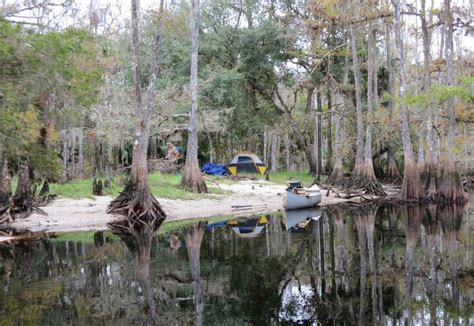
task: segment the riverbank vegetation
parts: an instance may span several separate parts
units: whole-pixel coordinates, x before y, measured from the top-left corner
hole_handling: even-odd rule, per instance
[[[278,172],[285,172],[285,178],[304,171],[313,182],[354,189],[366,194],[385,195],[381,182],[395,182],[401,185],[400,200],[461,203],[467,200],[462,180],[473,177],[473,144],[472,39],[469,35],[471,4],[452,0],[430,3],[423,0],[414,5],[398,0],[365,3],[333,0],[314,1],[244,1],[237,4],[230,0],[175,2],[161,0],[157,6],[140,7],[134,0],[128,8],[92,1],[86,11],[76,3],[35,2],[30,6],[20,1],[0,7],[0,214],[24,215],[48,199],[49,192],[83,191],[88,180],[101,177],[107,184],[105,193],[119,197],[111,203],[110,212],[160,223],[166,217],[154,195],[181,198],[192,192],[214,192],[201,176],[197,167],[206,161],[226,164],[238,152],[254,152],[269,166],[270,180],[280,182]],[[175,169],[183,175],[181,182],[155,183],[147,172],[166,161],[169,143],[182,150]],[[126,178],[123,184],[111,183],[113,178]],[[12,187],[12,176],[18,184]]]

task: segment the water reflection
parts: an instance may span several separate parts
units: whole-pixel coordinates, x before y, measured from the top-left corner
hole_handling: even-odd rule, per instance
[[[193,297],[195,312],[195,325],[203,325],[203,306],[201,288],[201,275],[200,252],[204,233],[207,227],[207,222],[199,222],[185,228],[185,235],[187,251],[193,286]]]
[[[117,238],[108,233],[98,232],[86,239],[74,234],[62,240],[39,240],[0,246],[0,271],[3,289],[0,293],[0,325],[16,324],[35,325],[96,323],[103,324],[247,324],[258,325],[293,323],[405,325],[414,324],[472,324],[474,320],[473,249],[474,216],[463,207],[373,206],[284,214],[256,216],[227,223],[196,223],[153,238],[153,232]],[[249,233],[257,236],[240,236]]]
[[[259,236],[265,228],[265,226],[268,222],[267,216],[261,216],[259,217],[255,217],[242,219],[238,219],[230,220],[227,224],[231,226],[232,231],[239,237],[244,238],[253,238]]]

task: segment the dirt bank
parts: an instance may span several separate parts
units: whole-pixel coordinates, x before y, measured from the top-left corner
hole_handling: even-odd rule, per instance
[[[196,200],[186,200],[158,199],[168,215],[167,221],[205,217],[228,215],[242,216],[275,211],[282,209],[282,195],[286,186],[263,181],[240,181],[233,184],[221,184],[217,186],[233,193],[224,195],[209,195],[205,198]],[[48,215],[34,214],[25,219],[15,221],[11,226],[17,228],[24,228],[33,231],[61,232],[95,230],[102,230],[107,228],[106,224],[119,217],[106,214],[106,209],[112,198],[105,196],[92,199],[80,199],[58,198],[47,206],[42,208]],[[348,200],[337,198],[333,193],[326,197],[326,190],[323,194],[322,205],[334,204]]]

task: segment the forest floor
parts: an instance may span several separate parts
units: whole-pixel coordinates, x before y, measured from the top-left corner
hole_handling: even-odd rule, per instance
[[[208,185],[218,189],[219,191],[192,199],[158,198],[168,216],[167,221],[173,221],[221,216],[250,216],[257,213],[265,213],[283,210],[283,194],[287,185],[283,183],[276,183],[263,180],[249,180],[231,181],[224,179],[213,179],[207,179]],[[107,223],[121,217],[107,214],[106,209],[113,197],[107,196],[95,196],[88,198],[73,198],[59,197],[46,206],[41,208],[46,214],[35,213],[24,219],[14,221],[10,226],[14,228],[28,229],[33,232],[42,231],[58,233],[65,232],[95,230],[107,230]],[[346,199],[337,197],[332,191],[327,197],[327,191],[323,190],[322,205],[330,205],[350,201],[357,201],[361,198]]]

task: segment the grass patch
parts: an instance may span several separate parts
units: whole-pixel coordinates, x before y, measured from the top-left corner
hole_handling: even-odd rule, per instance
[[[175,175],[156,173],[151,173],[149,176],[149,182],[152,193],[158,198],[179,199],[196,199],[208,197],[208,194],[198,194],[190,192],[180,188],[181,175]],[[60,183],[50,183],[50,193],[69,198],[77,199],[84,198],[93,198],[92,193],[92,185],[93,179],[78,179],[59,184]],[[103,194],[115,197],[122,191],[125,180],[125,176],[122,176],[113,178],[110,188],[103,188]],[[228,194],[232,192],[223,190],[214,186],[209,181],[208,188],[210,194]]]
[[[50,193],[54,194],[68,198],[80,199],[81,198],[93,198],[92,193],[92,179],[78,179],[76,180],[72,180],[61,184],[57,183],[52,183],[49,185],[50,189]],[[122,188],[116,182],[112,182],[111,187],[109,188],[103,188],[104,195],[117,196]]]

